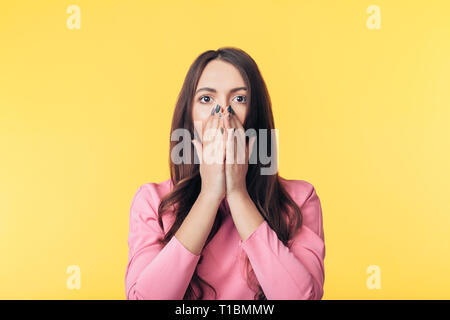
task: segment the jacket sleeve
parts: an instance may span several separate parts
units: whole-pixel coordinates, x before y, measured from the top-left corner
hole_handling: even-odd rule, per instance
[[[308,196],[300,208],[303,215],[308,221],[308,225],[305,225],[305,218],[302,226],[289,242],[291,246],[287,247],[278,239],[276,232],[269,225],[266,220],[244,241],[240,240],[239,244],[247,254],[256,277],[268,300],[319,300],[323,297],[325,247],[322,220],[322,213],[320,201],[313,186],[308,183]]]
[[[125,274],[126,299],[143,300],[179,300],[183,298],[201,255],[196,255],[183,246],[175,236],[163,247],[156,241],[164,236],[164,232],[158,223],[157,209],[160,199],[155,190],[155,183],[148,183],[139,188],[133,198],[130,210],[128,244],[129,248],[128,261]]]

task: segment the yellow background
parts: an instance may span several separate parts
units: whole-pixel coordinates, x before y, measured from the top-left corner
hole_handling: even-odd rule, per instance
[[[125,299],[124,276],[128,252],[127,244],[129,209],[133,195],[142,183],[163,181],[169,177],[168,164],[169,131],[174,104],[189,66],[202,51],[230,45],[241,48],[250,54],[258,64],[270,91],[280,142],[280,174],[286,178],[307,180],[314,185],[322,203],[326,246],[324,299],[450,299],[450,214],[450,161],[450,26],[448,1],[261,1],[129,1],[1,1],[0,11],[0,299]],[[68,30],[66,9],[71,3],[81,7],[81,29]],[[69,290],[66,286],[68,265],[78,265],[81,269],[81,290]],[[381,289],[369,290],[366,285],[368,265],[378,265],[381,270]],[[366,10],[373,3],[381,9],[381,29],[368,29],[366,22],[370,15]]]

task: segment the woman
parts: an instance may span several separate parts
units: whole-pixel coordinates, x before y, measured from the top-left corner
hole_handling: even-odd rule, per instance
[[[172,121],[170,159],[171,179],[158,183],[146,183],[139,187],[132,201],[130,210],[129,257],[125,277],[126,299],[159,299],[164,300],[195,299],[245,300],[254,299],[321,299],[323,295],[325,246],[320,201],[313,186],[304,180],[288,180],[269,170],[273,164],[266,161],[250,161],[259,150],[271,145],[273,154],[275,140],[273,134],[263,135],[264,129],[271,131],[274,127],[270,98],[263,79],[254,60],[241,49],[227,47],[214,51],[206,51],[197,58],[189,69],[177,101]],[[182,161],[176,158],[179,145],[173,138],[177,129],[185,130],[192,139],[182,145]],[[257,137],[244,135],[245,129],[254,129],[261,134]],[[237,160],[244,154],[244,161]]]

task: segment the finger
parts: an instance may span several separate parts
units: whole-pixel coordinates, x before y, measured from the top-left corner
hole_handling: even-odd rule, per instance
[[[245,140],[245,127],[244,129],[243,125],[239,119],[234,113],[230,118],[234,126],[237,130],[241,136],[241,138],[244,138]]]
[[[230,110],[231,106],[228,106],[226,110],[225,119],[224,124],[225,122],[225,127],[227,128],[231,128],[231,122],[230,120],[232,113],[230,113]]]
[[[224,135],[225,147],[228,140],[230,134],[229,132],[231,128],[230,126],[230,122],[228,116],[226,115],[223,120]]]
[[[196,131],[198,135],[200,137],[200,141],[203,143],[206,139],[204,138],[205,134],[210,127],[211,127],[213,118],[213,114],[211,113],[210,113],[207,118],[205,123],[202,122],[201,134],[198,134],[198,132]],[[215,107],[214,107],[210,110],[215,110]]]
[[[196,153],[197,151],[197,156],[201,165],[202,162],[202,148],[203,150],[201,143],[195,139],[193,139],[191,140],[194,146]]]
[[[238,117],[235,116],[237,115],[233,115],[232,118],[233,120],[239,135],[239,144],[241,144],[241,143],[245,145],[246,143],[245,130],[241,122]],[[243,145],[239,145],[240,147],[244,147]]]
[[[256,141],[256,136],[251,136],[249,140],[249,144],[248,151],[249,149],[247,156],[247,162],[248,162],[253,151],[254,145]]]
[[[215,105],[214,105],[211,110],[210,114],[208,115],[205,127],[206,129],[206,126],[210,125],[214,117],[215,113]]]
[[[215,163],[222,164],[225,157],[225,148],[224,133],[222,114],[222,109],[220,105],[216,105],[215,113],[213,117],[212,122],[209,133],[211,137],[211,149],[212,153],[211,156]]]
[[[224,119],[224,127],[226,130],[226,138],[227,142],[229,139],[229,135],[232,135],[234,131],[234,127],[232,125],[231,120],[230,118],[232,114],[231,115],[230,110],[231,106],[228,106],[226,110],[226,113]]]
[[[224,161],[226,157],[226,142],[227,142],[226,138],[227,136],[225,131],[226,131],[223,117],[220,121],[219,125],[219,129],[220,141],[221,145],[220,146],[220,152],[221,152],[220,156],[222,161],[221,163],[223,163],[223,159]]]
[[[239,125],[239,121],[235,115],[232,115],[230,118],[231,123],[235,130],[234,134],[236,138],[234,139],[236,140],[235,145],[235,156],[236,160],[235,161],[240,164],[246,163],[245,162],[246,149],[245,136],[245,132],[241,124],[240,128]]]
[[[226,154],[227,164],[231,164],[235,163],[235,158],[236,154],[235,149],[235,129],[236,125],[231,118],[233,114],[230,109],[231,109],[231,106],[229,105],[226,110],[226,114],[224,122],[227,133],[226,146]]]
[[[237,125],[235,121],[234,116],[231,114],[229,118],[230,125],[232,129],[232,131],[230,131],[231,135],[229,149],[231,157],[231,163],[237,163],[237,152],[238,150],[237,145],[239,138],[238,132],[236,132],[236,129]]]
[[[197,129],[194,125],[194,139],[201,140],[201,137],[198,131],[197,130]],[[202,130],[201,132],[203,132]]]
[[[231,121],[227,121],[228,128],[227,129],[226,151],[227,164],[232,164],[236,163],[236,139],[235,127],[233,127],[233,123]]]
[[[234,113],[231,117],[234,121],[236,125],[236,128],[239,129],[243,129],[245,132],[243,125],[239,119]]]
[[[219,119],[220,105],[218,104],[217,103],[214,114],[212,118],[212,123],[211,127],[217,129],[219,124]]]
[[[213,110],[214,110],[214,113],[209,116],[207,126],[206,126],[204,134],[205,138],[205,142],[210,142],[215,140],[215,135],[217,134],[218,122],[218,114],[216,111],[218,106],[220,111],[220,107],[221,106],[217,105],[216,106]]]

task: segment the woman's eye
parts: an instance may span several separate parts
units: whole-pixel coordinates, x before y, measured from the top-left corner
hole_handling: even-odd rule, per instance
[[[210,103],[212,100],[210,96],[203,96],[199,98],[200,102],[205,103]],[[207,99],[202,101],[203,98]]]
[[[239,103],[244,103],[248,100],[246,100],[246,96],[239,95],[241,96],[237,96],[234,98],[238,100],[235,100]]]

